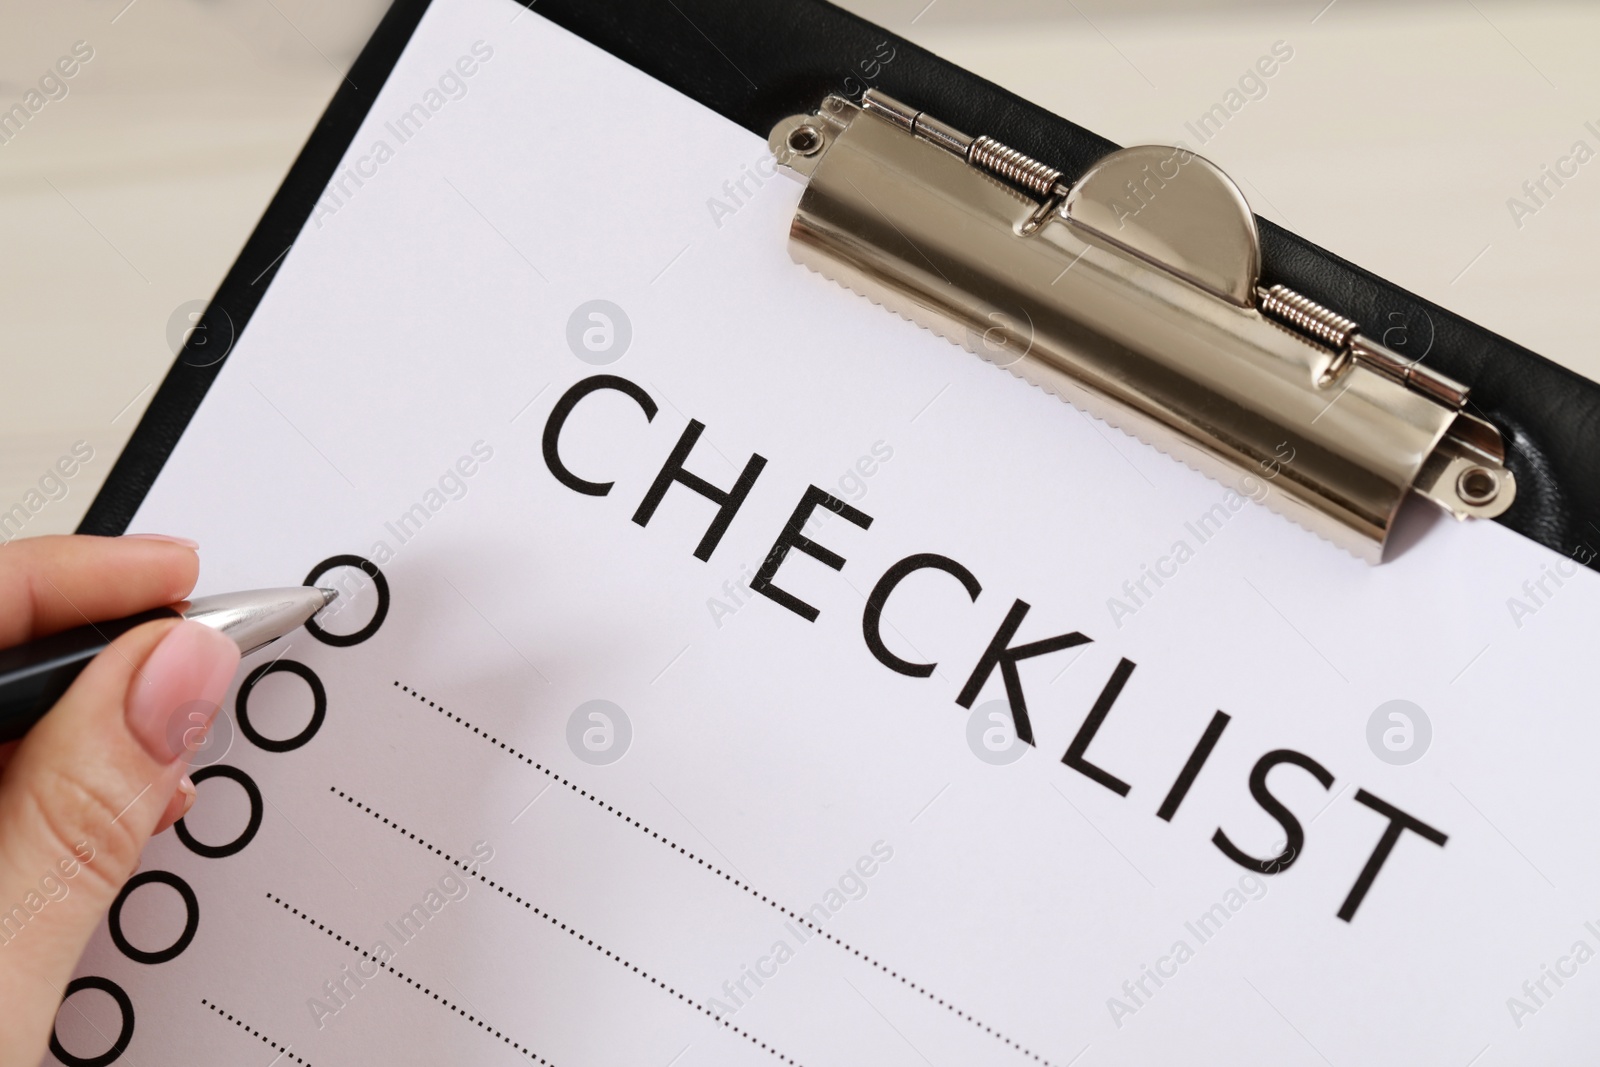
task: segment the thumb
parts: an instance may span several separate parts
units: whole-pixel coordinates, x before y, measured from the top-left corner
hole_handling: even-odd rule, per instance
[[[0,1063],[33,1063],[42,1057],[63,992],[88,939],[127,879],[136,869],[142,847],[159,824],[187,768],[196,709],[209,725],[238,666],[239,650],[224,634],[198,623],[160,621],[142,626],[120,637],[94,659],[52,709],[20,743],[0,780],[0,1001],[11,1016],[0,1030]]]

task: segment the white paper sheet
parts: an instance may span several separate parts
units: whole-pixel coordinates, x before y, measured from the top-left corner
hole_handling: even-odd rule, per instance
[[[1159,454],[791,263],[784,239],[800,186],[770,173],[762,140],[505,0],[437,0],[355,140],[343,175],[293,249],[133,525],[201,540],[204,592],[296,583],[319,561],[350,552],[381,563],[390,610],[369,640],[336,648],[303,633],[246,661],[303,664],[326,690],[326,715],[303,745],[269,752],[241,731],[230,695],[225,757],[260,788],[260,830],[237,854],[207,859],[167,833],[147,850],[143,869],[174,872],[196,897],[194,940],[168,963],[137,963],[101,931],[79,971],[125,989],[136,1021],[124,1063],[761,1065],[1579,1063],[1600,1036],[1600,872],[1593,835],[1600,586],[1595,575],[1493,524],[1433,523],[1399,559],[1373,569]],[[1016,643],[1079,632],[1092,641],[1018,665],[1037,745],[1010,750],[999,670],[968,711],[956,699],[1015,600],[1030,604]],[[692,555],[717,509],[678,483],[643,527],[633,515],[691,418],[706,426],[686,466],[724,490],[756,452],[767,462],[707,562]],[[841,571],[791,551],[776,583],[819,611],[813,622],[747,586],[810,484],[871,516],[870,529],[826,513],[807,535],[846,559]],[[1288,870],[1253,875],[1212,843],[1219,826],[1247,854],[1273,856],[1286,833],[1249,794],[1251,767],[1277,749],[1301,753],[1332,777],[1327,789],[1301,764],[1275,768],[1266,783],[1305,832]],[[863,638],[864,600],[893,563],[920,552],[948,556],[982,584],[974,602],[951,574],[922,570],[897,589],[884,612],[883,641],[897,656],[938,666],[922,679],[886,669]],[[581,495],[553,476],[540,442],[559,397],[595,373],[626,378],[659,407],[654,420],[614,389],[583,399],[560,436],[560,454],[580,478],[616,484],[607,496]],[[281,665],[248,694],[248,726],[270,743],[308,730],[310,686]],[[133,892],[118,917],[125,941],[146,953],[174,944],[186,919],[180,894],[156,882]],[[1390,820],[1354,798],[1363,790],[1449,836],[1444,847],[1404,832],[1349,922],[1338,913]],[[224,777],[201,781],[190,836],[215,846],[240,837],[249,814],[245,790]],[[61,1042],[81,1058],[105,1050],[119,1022],[111,996],[88,989],[59,1015]],[[1129,787],[1125,797],[1062,760],[1122,660],[1136,664],[1083,757]],[[1171,821],[1156,813],[1216,711],[1229,723]],[[329,629],[349,633],[372,617],[377,594],[366,582]],[[622,309],[631,335],[620,357],[620,318],[608,321],[574,313],[596,299]]]

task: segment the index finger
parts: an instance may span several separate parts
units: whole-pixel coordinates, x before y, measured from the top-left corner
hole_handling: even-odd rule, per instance
[[[155,538],[65,535],[18,539],[0,546],[0,648],[91,622],[117,618],[183,600],[193,588],[198,575],[198,557],[194,548],[179,542]]]

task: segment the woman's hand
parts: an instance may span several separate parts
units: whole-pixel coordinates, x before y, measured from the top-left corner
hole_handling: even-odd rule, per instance
[[[0,1064],[32,1065],[43,1057],[62,995],[90,935],[137,864],[145,841],[183,816],[196,795],[187,777],[189,755],[204,737],[196,722],[210,723],[238,666],[240,652],[229,638],[199,623],[165,619],[140,626],[119,638],[92,661],[48,714],[22,740],[0,747],[0,1006]],[[165,538],[63,536],[16,540],[0,547],[0,648],[92,622],[113,619],[184,600],[196,581],[199,561],[192,543]]]

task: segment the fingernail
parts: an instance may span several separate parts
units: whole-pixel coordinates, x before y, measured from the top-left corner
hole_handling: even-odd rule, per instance
[[[179,782],[152,834],[162,833],[187,815],[194,805],[196,793],[192,780],[186,775]]]
[[[187,538],[169,535],[152,533],[123,534],[125,539],[135,539],[167,542],[179,545],[194,550],[198,550],[199,546],[198,542]]]
[[[152,757],[164,764],[189,753],[185,738],[188,726],[208,726],[238,667],[240,652],[236,644],[219,631],[198,622],[182,621],[168,632],[140,668],[132,683],[125,711],[129,728]],[[173,729],[175,716],[186,729]],[[198,716],[204,723],[193,722],[202,706],[206,711]],[[187,733],[189,743],[194,741],[194,733]]]

